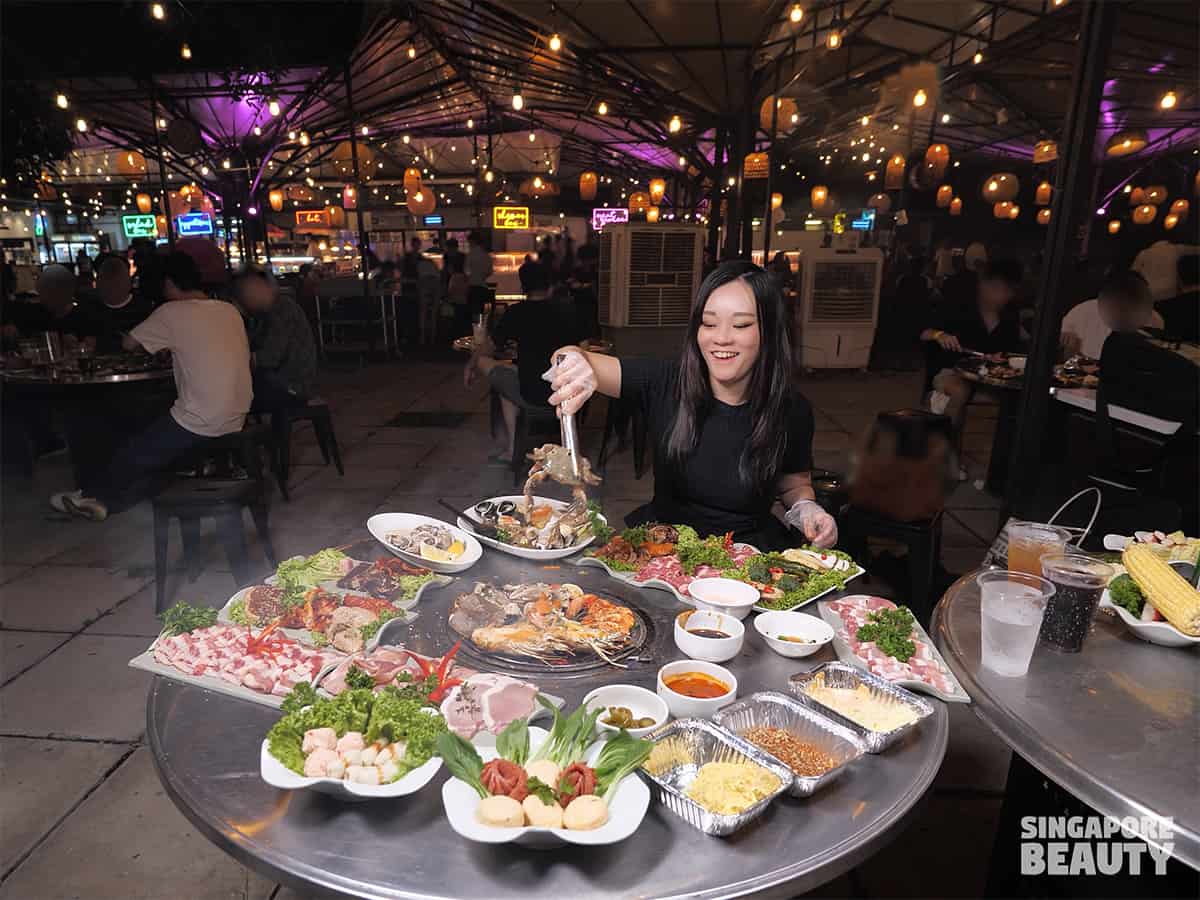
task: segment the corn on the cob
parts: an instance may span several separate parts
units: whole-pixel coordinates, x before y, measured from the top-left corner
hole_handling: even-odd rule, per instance
[[[1200,591],[1194,588],[1148,546],[1139,544],[1130,544],[1122,553],[1122,563],[1149,601],[1169,623],[1185,634],[1192,636],[1200,636]]]

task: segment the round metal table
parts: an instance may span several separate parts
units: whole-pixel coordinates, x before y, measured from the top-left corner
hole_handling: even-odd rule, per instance
[[[410,898],[569,898],[789,896],[815,888],[858,864],[894,837],[939,770],[947,744],[948,716],[943,705],[910,737],[884,754],[864,756],[837,782],[807,801],[782,797],[757,821],[729,838],[706,837],[654,801],[636,835],[613,846],[546,850],[474,844],[451,831],[443,810],[440,790],[446,771],[419,793],[399,800],[351,804],[309,791],[288,793],[266,785],[259,777],[259,747],[277,711],[160,678],[152,684],[147,703],[147,735],[162,783],[177,806],[204,835],[253,870],[302,890],[369,897]],[[546,691],[564,697],[570,710],[596,685],[630,681],[653,689],[658,667],[682,656],[672,642],[673,617],[681,608],[670,594],[657,590],[639,590],[607,577],[600,569],[563,565],[546,567],[488,550],[479,564],[443,588],[427,591],[418,608],[420,615],[400,639],[419,652],[443,653],[453,642],[445,621],[450,602],[478,581],[573,581],[633,605],[651,622],[651,634],[628,670],[604,669],[563,677],[530,677]],[[743,652],[728,665],[738,677],[742,696],[763,689],[787,690],[787,676],[833,658],[830,650],[804,660],[787,660],[767,649],[750,626]],[[382,548],[360,544],[347,550],[358,558],[376,558]],[[483,665],[464,646],[460,656],[466,666]]]
[[[85,378],[80,376],[77,371],[67,372],[58,372],[53,376],[30,369],[0,370],[0,376],[5,384],[47,387],[94,386],[157,381],[173,378],[173,368],[167,367],[124,373],[96,374]]]
[[[1195,764],[1200,721],[1197,715],[1197,687],[1200,683],[1200,659],[1193,650],[1158,647],[1129,634],[1121,623],[1101,610],[1080,654],[1060,653],[1038,645],[1026,677],[1000,677],[980,665],[981,598],[972,572],[951,586],[934,612],[931,632],[948,665],[973,700],[972,708],[1014,751],[1067,791],[1102,814],[1117,817],[1173,818],[1175,856],[1193,868],[1200,868],[1200,771]]]

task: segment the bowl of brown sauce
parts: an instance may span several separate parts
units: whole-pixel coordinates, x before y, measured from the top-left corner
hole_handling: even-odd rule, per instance
[[[746,628],[739,619],[726,613],[703,610],[691,609],[679,613],[675,618],[674,639],[678,648],[690,658],[712,662],[721,662],[734,658],[742,649]]]

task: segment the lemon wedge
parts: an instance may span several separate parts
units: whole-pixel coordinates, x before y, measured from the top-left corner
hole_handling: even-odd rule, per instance
[[[465,549],[464,543],[460,541],[453,541],[446,551],[451,557],[456,559],[464,553]]]
[[[420,556],[425,559],[437,562],[451,562],[457,557],[449,550],[443,550],[429,543],[422,543],[420,546]]]

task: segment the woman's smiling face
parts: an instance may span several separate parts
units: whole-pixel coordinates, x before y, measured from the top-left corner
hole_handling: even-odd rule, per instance
[[[740,277],[715,289],[707,299],[697,335],[698,346],[706,365],[718,399],[724,399],[720,394],[732,392],[736,394],[744,390],[760,351],[760,333],[754,294]]]

